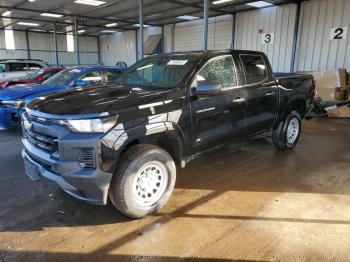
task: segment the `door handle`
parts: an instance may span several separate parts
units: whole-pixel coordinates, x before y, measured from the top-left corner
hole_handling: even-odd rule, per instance
[[[237,103],[242,103],[246,101],[246,100],[247,99],[238,97],[232,100],[234,101],[232,102]]]
[[[268,93],[267,91],[265,95],[267,96],[271,96],[275,95],[275,92],[273,91],[268,91]]]

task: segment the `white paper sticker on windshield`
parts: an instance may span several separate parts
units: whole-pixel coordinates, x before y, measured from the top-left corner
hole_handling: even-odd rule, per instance
[[[181,66],[186,64],[188,61],[189,60],[171,60],[166,64],[169,65],[181,65]]]

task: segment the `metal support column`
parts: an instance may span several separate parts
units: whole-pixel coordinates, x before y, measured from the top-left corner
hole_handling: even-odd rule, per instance
[[[54,43],[54,48],[55,56],[56,66],[59,66],[59,61],[58,50],[57,35],[56,27],[56,23],[54,23],[53,26]]]
[[[76,43],[76,47],[77,61],[77,65],[80,65],[80,52],[79,39],[78,28],[78,24],[77,17],[75,17],[75,31]]]
[[[204,2],[204,9],[203,14],[204,12],[203,23],[203,50],[208,50],[208,20],[209,4],[209,0],[203,0]]]
[[[299,23],[300,19],[301,7],[301,3],[297,3],[297,7],[295,23],[294,28],[293,42],[292,49],[292,55],[291,59],[290,72],[294,72],[295,67],[296,53],[298,41]]]
[[[160,50],[161,48],[160,53],[165,53],[164,50],[164,25],[162,25],[161,28],[161,37],[160,46],[161,44]]]
[[[139,31],[135,30],[135,46],[136,60],[136,61],[140,60],[138,58],[138,32]]]
[[[98,63],[100,66],[101,62],[101,55],[100,40],[100,36],[97,36],[97,40],[98,50]]]
[[[26,29],[25,34],[26,43],[27,55],[28,59],[31,59],[30,50],[30,46],[29,41],[28,32]]]
[[[175,23],[173,23],[171,27],[171,52],[174,52],[175,48]]]
[[[139,23],[140,27],[139,32],[140,50],[140,57],[138,58],[143,59],[144,57],[144,30],[143,32],[144,26],[143,8],[143,0],[139,0]]]
[[[232,16],[232,32],[231,45],[231,49],[233,50],[235,49],[235,45],[236,31],[236,17],[237,17],[236,13],[233,13]]]

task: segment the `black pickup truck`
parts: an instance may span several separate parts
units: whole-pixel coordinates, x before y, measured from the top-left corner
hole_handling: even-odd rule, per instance
[[[139,218],[155,212],[167,202],[174,187],[176,176],[176,166],[185,167],[186,163],[203,153],[232,142],[263,134],[272,134],[273,143],[278,149],[285,150],[291,149],[297,144],[301,130],[301,120],[307,117],[312,107],[314,88],[312,75],[291,75],[274,78],[267,56],[261,52],[229,50],[223,51],[176,53],[151,56],[138,62],[125,71],[114,86],[107,88],[96,88],[74,92],[67,91],[39,98],[28,104],[22,117],[23,139],[24,148],[22,152],[25,164],[26,174],[35,181],[43,176],[54,181],[67,193],[79,199],[95,204],[104,205],[110,199],[114,206],[129,217]]]

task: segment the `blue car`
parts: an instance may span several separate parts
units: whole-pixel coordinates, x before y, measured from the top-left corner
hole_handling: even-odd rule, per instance
[[[113,83],[119,76],[123,70],[121,67],[117,66],[113,67],[105,66],[81,66],[63,70],[45,81],[41,84],[20,84],[9,87],[0,91],[0,129],[10,129],[15,127],[18,125],[20,117],[25,105],[32,101],[32,100],[41,96],[60,91],[69,90],[80,90],[84,88],[99,86],[107,86]]]

